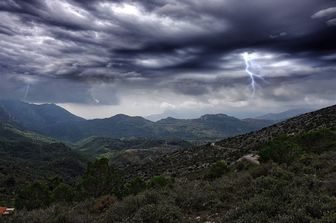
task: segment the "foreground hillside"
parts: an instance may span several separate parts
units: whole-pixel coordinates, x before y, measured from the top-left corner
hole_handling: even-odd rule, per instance
[[[70,148],[61,143],[49,138],[30,132],[18,129],[4,122],[0,122],[0,204],[11,204],[16,192],[26,184],[35,180],[42,179],[52,178],[57,176],[67,181],[71,181],[83,173],[83,165],[77,154],[73,153]]]
[[[254,133],[228,139],[215,144],[177,151],[165,155],[144,165],[129,165],[123,170],[117,168],[106,159],[101,159],[89,164],[86,172],[77,183],[67,185],[61,184],[45,189],[49,182],[41,182],[22,189],[16,201],[19,211],[11,217],[3,218],[5,222],[68,223],[93,222],[141,222],[145,223],[168,222],[270,222],[302,222],[331,223],[336,222],[336,141],[335,106],[315,112],[303,115]],[[24,196],[29,193],[37,194],[37,196]]]
[[[102,160],[90,165],[87,172],[79,184],[72,189],[67,189],[66,197],[58,195],[56,188],[49,192],[54,195],[48,199],[59,199],[55,201],[48,200],[44,203],[37,199],[45,199],[45,195],[19,200],[18,204],[25,204],[30,211],[22,210],[10,217],[4,219],[5,222],[68,223],[97,222],[151,223],[162,222],[172,223],[181,222],[270,222],[307,222],[332,223],[336,221],[336,132],[324,129],[294,136],[279,138],[262,147],[259,152],[261,164],[256,164],[242,160],[233,165],[227,165],[224,160],[219,161],[198,173],[198,178],[180,177],[174,178],[162,176],[155,176],[147,181],[137,178],[119,181],[113,167],[108,167],[106,162]],[[39,194],[46,193],[40,190]]]
[[[249,153],[255,153],[260,149],[259,147],[273,139],[285,135],[294,136],[301,133],[325,128],[332,129],[336,129],[336,106],[332,106],[317,111],[301,115],[260,130],[242,135],[226,139],[215,143],[197,147],[191,149],[173,152],[150,162],[148,162],[140,166],[136,165],[131,165],[126,167],[129,173],[146,177],[162,173],[169,174],[173,173],[179,175],[189,174],[193,172],[197,172],[207,167],[218,160],[224,159],[230,163],[233,162],[242,156]]]

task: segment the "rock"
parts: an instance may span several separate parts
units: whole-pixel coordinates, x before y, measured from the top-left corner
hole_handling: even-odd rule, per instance
[[[239,158],[237,162],[241,162],[246,161],[250,163],[250,164],[259,165],[260,165],[260,164],[259,160],[260,156],[256,154],[250,154],[246,155],[240,158],[240,160]]]

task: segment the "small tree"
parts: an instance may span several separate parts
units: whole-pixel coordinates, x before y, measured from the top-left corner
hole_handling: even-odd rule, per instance
[[[110,167],[108,163],[108,159],[104,158],[97,160],[93,163],[89,163],[87,170],[85,174],[82,178],[80,185],[81,189],[85,196],[98,197],[104,195],[111,194],[115,194],[119,199],[125,194],[124,187],[124,178],[118,169],[113,167]]]
[[[11,189],[15,187],[16,185],[16,180],[13,176],[9,176],[4,182],[4,186],[9,188]]]
[[[52,195],[53,201],[60,201],[69,202],[73,201],[74,197],[74,191],[72,187],[66,184],[62,183],[60,183],[54,190]]]
[[[302,153],[302,149],[295,143],[286,137],[282,137],[280,138],[275,140],[269,143],[262,148],[259,153],[261,161],[265,161],[272,160],[275,162],[280,163],[286,163],[288,164],[292,162],[296,159],[299,158]]]
[[[219,160],[221,161],[218,161],[210,167],[210,168],[207,174],[206,173],[206,178],[211,179],[215,179],[220,177],[229,171],[229,168],[227,164],[224,160]]]
[[[125,184],[125,189],[126,187],[127,194],[131,194],[135,195],[145,190],[146,188],[146,183],[141,177],[137,177],[133,179],[132,180]]]
[[[173,183],[173,179],[169,177],[161,176],[156,176],[152,177],[149,183],[149,186],[152,187],[160,188],[165,187],[172,184]]]
[[[44,183],[39,182],[35,182],[22,190],[18,193],[15,203],[16,207],[19,209],[25,208],[29,210],[45,207],[49,205],[51,201],[51,199],[49,191],[47,185]]]
[[[108,163],[108,159],[104,158],[97,160],[93,163],[89,163],[85,174],[82,178],[81,185],[83,192],[89,196],[97,197],[111,192],[111,176],[109,167]]]

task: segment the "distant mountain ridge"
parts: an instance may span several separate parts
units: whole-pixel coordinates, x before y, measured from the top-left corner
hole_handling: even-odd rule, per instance
[[[43,133],[51,125],[67,122],[71,122],[80,121],[84,120],[84,119],[74,115],[66,110],[54,104],[40,104],[42,105],[31,104],[19,101],[0,100],[0,116],[2,112],[8,116],[12,121],[27,129]]]
[[[15,101],[0,101],[0,108],[10,115],[17,124],[29,130],[33,131],[63,140],[72,141],[77,141],[88,137],[95,136],[116,138],[129,137],[168,138],[175,138],[189,140],[220,139],[257,130],[266,126],[273,124],[273,121],[247,120],[243,120],[223,114],[208,115],[204,115],[197,119],[179,119],[169,118],[154,122],[138,116],[133,117],[122,114],[119,114],[109,118],[88,120],[78,117],[58,106],[52,104],[38,105]]]
[[[270,121],[253,123],[225,115],[216,116],[214,115],[203,116],[198,119],[177,119],[171,118],[165,119],[155,122],[153,122],[141,117],[134,117],[123,115],[117,115],[110,118],[89,120],[74,122],[61,123],[52,126],[44,133],[60,139],[72,141],[77,141],[92,136],[97,136],[114,138],[131,137],[164,138],[176,138],[188,140],[213,139],[223,138],[252,131],[253,131],[274,123]]]
[[[313,109],[305,108],[302,108],[298,109],[293,109],[278,113],[271,113],[265,114],[254,118],[257,119],[267,120],[282,121],[299,115],[313,111]]]

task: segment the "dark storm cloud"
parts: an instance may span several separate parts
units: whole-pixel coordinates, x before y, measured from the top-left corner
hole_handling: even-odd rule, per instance
[[[274,56],[267,61],[261,61],[269,75],[267,79],[268,83],[258,83],[266,90],[259,94],[266,99],[272,97],[277,100],[291,100],[286,96],[273,94],[270,89],[282,84],[300,80],[304,72],[306,76],[315,75],[313,79],[318,79],[335,68],[336,30],[336,2],[328,0],[212,0],[208,1],[188,0],[123,0],[113,1],[95,0],[91,1],[77,0],[62,0],[58,1],[46,0],[2,0],[0,4],[0,60],[2,87],[2,97],[22,98],[28,85],[32,88],[28,100],[35,101],[70,102],[88,103],[119,104],[117,88],[167,88],[176,93],[198,97],[225,89],[249,85],[249,80],[245,73],[241,53],[247,51],[253,53],[263,52]],[[287,62],[288,66],[282,67],[283,71],[275,70],[279,61]],[[105,83],[114,85],[113,89],[100,86]],[[301,83],[310,86],[306,80]],[[303,72],[298,75],[298,68]]]

